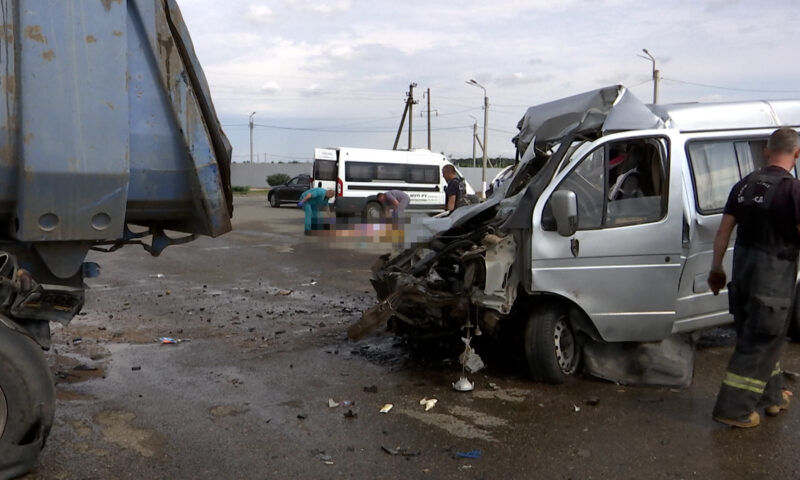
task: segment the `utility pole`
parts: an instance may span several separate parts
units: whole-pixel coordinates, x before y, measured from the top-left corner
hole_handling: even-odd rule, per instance
[[[656,67],[656,61],[654,57],[649,53],[647,49],[642,49],[643,53],[645,53],[646,57],[642,55],[638,55],[639,57],[647,59],[652,62],[652,70],[653,90],[653,104],[657,104],[658,102],[659,87],[660,77],[660,71]]]
[[[430,88],[427,88],[427,121],[428,119],[427,126],[427,138],[428,140],[427,144],[427,148],[430,152],[431,148],[431,109],[430,92]]]
[[[406,104],[393,147],[393,150],[397,150],[399,139],[407,116],[409,120],[408,149],[411,150],[412,144],[412,105],[417,103],[413,97],[413,89],[417,86],[416,82],[409,85],[409,91],[407,94]]]
[[[472,167],[475,168],[476,166],[476,142],[478,141],[477,132],[477,118],[471,115],[469,115],[474,121],[473,125],[472,144]]]
[[[256,112],[252,112],[249,117],[250,140],[250,163],[253,163],[253,137],[254,125],[253,116],[254,116]]]
[[[410,151],[412,148],[412,137],[413,129],[412,131],[413,115],[413,106],[416,102],[414,100],[413,93],[413,89],[417,86],[416,82],[409,85],[408,102],[409,119],[408,134],[408,150]]]

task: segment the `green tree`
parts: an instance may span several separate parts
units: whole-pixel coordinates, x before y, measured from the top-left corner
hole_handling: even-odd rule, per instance
[[[270,186],[282,185],[289,181],[290,177],[286,174],[282,173],[276,173],[278,174],[269,175],[266,180]]]

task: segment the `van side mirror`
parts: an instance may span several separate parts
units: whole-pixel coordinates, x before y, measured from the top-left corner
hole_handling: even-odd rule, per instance
[[[570,190],[558,190],[552,194],[551,201],[553,215],[555,219],[558,233],[563,236],[571,236],[577,231],[578,221],[578,211],[576,194]]]

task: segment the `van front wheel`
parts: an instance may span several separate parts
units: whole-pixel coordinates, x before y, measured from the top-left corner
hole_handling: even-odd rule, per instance
[[[581,349],[570,323],[566,309],[555,306],[541,306],[533,309],[528,319],[525,331],[525,354],[529,372],[535,381],[554,384],[563,383],[567,377],[573,375],[578,372],[581,359]]]

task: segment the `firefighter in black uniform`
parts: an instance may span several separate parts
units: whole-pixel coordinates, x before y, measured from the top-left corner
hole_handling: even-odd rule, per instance
[[[770,136],[764,153],[769,165],[748,175],[733,187],[727,201],[722,220],[714,241],[714,251],[708,283],[715,296],[724,285],[726,280],[722,262],[733,228],[738,224],[731,281],[728,285],[730,311],[733,315],[737,334],[737,342],[722,383],[713,413],[713,419],[718,422],[741,428],[754,427],[760,424],[760,416],[756,409],[764,407],[766,415],[775,416],[788,406],[791,393],[782,389],[781,372],[779,361],[788,327],[797,271],[797,260],[800,247],[800,182],[790,173],[800,152],[800,139],[793,129],[781,128]]]

